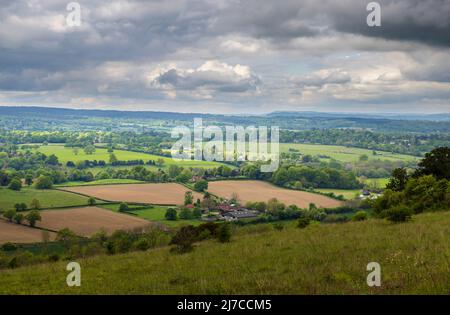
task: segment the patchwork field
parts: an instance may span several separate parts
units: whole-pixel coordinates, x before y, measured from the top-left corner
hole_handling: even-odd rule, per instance
[[[170,227],[176,227],[184,225],[193,225],[195,226],[205,222],[198,219],[186,219],[188,220],[178,218],[178,220],[166,220],[165,215],[167,210],[170,206],[153,205],[147,208],[137,207],[130,205],[130,210],[126,212],[136,215],[137,217],[151,221],[160,223]],[[100,207],[111,210],[117,212],[120,204],[107,204]]]
[[[376,150],[377,155],[373,155],[373,151],[367,149],[347,147],[343,146],[325,145],[311,144],[289,143],[280,143],[280,152],[289,152],[289,148],[298,150],[302,154],[319,156],[317,155],[327,156],[342,162],[354,162],[358,161],[360,156],[364,154],[371,160],[375,159],[396,161],[397,160],[405,161],[410,160],[417,160],[420,158],[409,155],[406,155]]]
[[[333,193],[337,196],[342,195],[346,200],[350,200],[353,199],[361,193],[361,190],[359,189],[331,189],[323,188],[322,188],[315,189],[315,190],[322,193]]]
[[[88,198],[83,196],[57,190],[41,190],[25,187],[19,191],[15,191],[5,188],[0,188],[0,209],[2,210],[13,209],[15,203],[24,203],[29,205],[33,199],[39,200],[42,208],[73,206],[78,206],[87,205]]]
[[[123,184],[127,184],[142,183],[142,181],[131,179],[103,179],[101,180],[97,180],[88,182],[76,181],[72,181],[61,183],[63,184],[54,185],[54,187],[62,187],[83,186],[104,185]]]
[[[0,222],[0,244],[9,242],[14,243],[34,243],[42,241],[42,230],[28,227],[26,226],[8,222],[1,219]],[[50,239],[53,240],[56,234],[50,232]]]
[[[41,212],[42,221],[37,224],[37,226],[47,229],[57,231],[64,228],[68,228],[76,233],[76,234],[84,236],[90,236],[103,228],[107,233],[111,233],[117,230],[131,230],[144,228],[152,224],[146,220],[130,215],[120,213],[116,213],[111,211],[96,207],[84,207],[82,208],[75,208],[63,210],[45,210]]]
[[[74,162],[88,160],[102,160],[109,164],[110,152],[109,154],[105,148],[96,148],[96,151],[92,154],[86,154],[80,147],[77,154],[74,153],[73,148],[63,146],[63,145],[49,144],[51,145],[41,146],[36,150],[47,155],[55,154],[58,158],[59,162],[64,164],[68,161],[72,161]],[[156,155],[122,150],[114,150],[114,154],[118,160],[142,160],[146,163],[149,159],[156,161],[161,158],[164,162],[162,166],[163,168],[175,164],[185,167],[198,167],[211,168],[220,166],[221,164],[216,162],[198,161],[191,160],[187,161],[177,161],[169,157],[164,157]],[[148,168],[157,168],[153,166]]]
[[[267,201],[272,198],[276,198],[287,205],[294,204],[302,208],[307,208],[310,203],[315,203],[317,206],[330,208],[340,206],[342,202],[331,198],[317,194],[301,191],[290,190],[277,187],[265,182],[252,180],[238,180],[236,181],[231,180],[227,181],[220,181],[210,182],[208,190],[211,193],[224,198],[230,198],[233,193],[237,193],[239,201],[243,203],[250,201]]]
[[[109,185],[85,186],[64,188],[65,190],[96,197],[102,199],[112,201],[118,201],[168,205],[176,205],[184,203],[184,195],[189,189],[179,184],[173,183],[150,183],[148,184],[139,184]],[[202,198],[201,194],[193,192],[194,200],[198,198]]]

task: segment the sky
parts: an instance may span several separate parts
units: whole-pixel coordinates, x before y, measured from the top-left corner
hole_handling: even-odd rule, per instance
[[[450,113],[450,0],[379,0],[381,26],[370,27],[367,23],[369,1],[359,0],[320,1],[314,0],[246,0],[152,1],[130,0],[117,1],[89,0],[79,1],[81,26],[74,26],[67,22],[69,1],[51,0],[0,0],[0,107],[17,105],[95,109],[151,110],[155,111],[256,114],[277,111],[367,112],[388,113]]]

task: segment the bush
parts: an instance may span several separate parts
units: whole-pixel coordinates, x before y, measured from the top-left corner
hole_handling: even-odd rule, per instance
[[[35,199],[33,199],[30,204],[30,209],[38,210],[42,208],[41,207],[39,200]]]
[[[394,223],[398,223],[405,222],[410,220],[412,216],[412,210],[407,207],[403,205],[399,205],[401,206],[394,207],[383,211],[382,216],[386,218],[388,220]]]
[[[186,253],[192,251],[194,242],[198,239],[198,231],[194,226],[190,225],[189,226],[185,226],[181,227],[173,237],[169,244],[171,245],[175,245],[175,246],[172,250],[179,253]]]
[[[321,221],[324,223],[343,223],[349,221],[349,219],[347,216],[338,214],[329,214]]]
[[[366,212],[364,211],[358,211],[358,213],[357,211],[353,217],[352,216],[352,221],[362,221],[366,220],[368,216]]]
[[[17,212],[22,211],[28,210],[27,209],[27,205],[24,203],[16,203],[14,206],[14,207]]]
[[[30,223],[28,224],[32,227],[34,227],[37,221],[41,221],[41,217],[39,212],[36,210],[31,210],[25,217],[25,219]]]
[[[13,219],[17,224],[21,224],[23,222],[24,218],[25,218],[23,214],[19,213],[17,213],[13,218]]]
[[[192,211],[187,208],[182,208],[179,214],[179,218],[184,220],[188,220],[193,218],[193,214]]]
[[[273,224],[273,228],[276,230],[280,231],[284,229],[284,225],[282,223],[278,222],[277,222]]]
[[[9,209],[11,210],[8,210],[3,213],[3,217],[4,217],[10,221],[11,223],[13,219],[16,214],[16,210]]]
[[[309,225],[310,221],[308,218],[304,217],[300,218],[299,218],[297,222],[297,227],[302,229],[307,227]]]
[[[228,223],[225,223],[221,224],[218,230],[217,237],[219,241],[219,242],[226,243],[224,242],[229,242],[231,238],[231,225]]]
[[[168,220],[174,221],[177,220],[177,213],[176,209],[172,208],[169,208],[166,210],[165,217]]]
[[[1,249],[4,251],[13,251],[17,250],[17,246],[12,243],[9,242],[4,244],[1,247]]]
[[[205,180],[198,180],[194,185],[194,190],[200,192],[202,192],[208,189],[208,182]]]
[[[38,177],[35,183],[35,188],[40,189],[51,189],[53,185],[52,179],[48,176],[47,176],[42,175]]]
[[[20,191],[22,187],[22,184],[20,180],[15,178],[16,179],[11,180],[11,181],[8,187],[9,189],[17,191]]]
[[[121,212],[125,212],[129,210],[129,207],[127,203],[123,202],[121,203],[120,203],[118,211]]]
[[[91,206],[95,205],[96,203],[96,199],[92,197],[89,197],[88,201],[88,205]]]

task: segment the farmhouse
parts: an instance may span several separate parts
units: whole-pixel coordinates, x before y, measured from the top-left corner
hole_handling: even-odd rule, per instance
[[[257,214],[255,212],[248,210],[239,210],[235,211],[232,211],[221,214],[222,218],[228,221],[241,219],[248,218],[252,218],[257,217]]]

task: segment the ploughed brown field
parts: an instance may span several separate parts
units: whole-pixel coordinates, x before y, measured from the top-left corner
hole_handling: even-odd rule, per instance
[[[128,230],[141,229],[153,224],[148,221],[134,216],[115,212],[96,207],[83,207],[81,208],[76,208],[56,210],[44,210],[40,212],[42,219],[41,221],[37,223],[37,226],[47,229],[57,231],[67,227],[78,235],[85,236],[89,236],[103,229],[109,234],[117,230]]]
[[[15,243],[35,243],[43,241],[42,234],[42,230],[26,226],[8,222],[0,219],[0,245],[8,242]],[[55,237],[55,233],[49,232],[50,240],[53,240]]]
[[[294,204],[301,208],[308,208],[310,203],[313,203],[320,207],[332,208],[340,206],[343,202],[328,197],[317,194],[301,191],[285,189],[274,186],[266,182],[254,180],[228,180],[224,181],[219,181],[209,182],[209,186],[208,191],[213,194],[225,198],[230,198],[234,192],[236,193],[240,202],[244,204],[249,201],[262,201],[267,202],[270,198],[275,198],[287,205]]]
[[[189,189],[179,184],[173,183],[150,183],[148,184],[134,184],[112,185],[81,186],[77,187],[68,187],[63,189],[65,190],[91,196],[110,201],[118,201],[144,203],[168,205],[173,205],[184,204],[184,195]],[[198,198],[202,199],[202,195],[193,191],[194,201]]]

